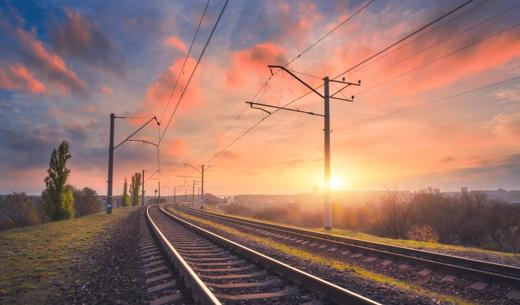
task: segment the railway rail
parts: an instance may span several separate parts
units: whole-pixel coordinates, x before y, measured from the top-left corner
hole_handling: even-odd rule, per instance
[[[340,251],[347,254],[361,253],[374,257],[411,264],[417,266],[422,266],[431,270],[459,276],[476,281],[480,283],[500,284],[519,289],[520,285],[520,268],[508,265],[500,264],[421,250],[368,241],[346,237],[333,235],[297,228],[227,215],[199,210],[184,206],[175,206],[180,210],[189,214],[226,223],[253,228],[259,232],[275,238],[295,241],[301,244],[306,244],[310,243],[318,245],[318,250],[323,251],[327,250]]]
[[[285,304],[314,305],[329,304],[374,305],[381,304],[367,298],[288,265],[233,241],[225,238],[178,217],[166,211],[155,204],[146,208],[146,217],[153,234],[160,244],[187,290],[197,304],[225,304],[239,302],[243,304]]]

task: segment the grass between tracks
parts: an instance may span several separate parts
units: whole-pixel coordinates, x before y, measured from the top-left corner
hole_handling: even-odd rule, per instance
[[[409,293],[439,300],[444,303],[467,305],[472,305],[477,304],[467,300],[463,299],[459,297],[447,295],[428,290],[416,285],[404,282],[382,274],[375,273],[369,270],[359,266],[350,264],[328,257],[323,256],[304,250],[294,248],[267,238],[260,237],[256,235],[245,233],[233,228],[208,220],[200,218],[175,210],[168,208],[167,209],[184,218],[195,222],[215,228],[233,236],[251,241],[273,249],[285,254],[297,257],[306,261],[335,269],[348,272],[350,276],[355,276],[370,280],[378,283],[388,285],[400,289]]]
[[[16,229],[0,232],[0,304],[45,304],[51,301],[52,296],[60,293],[58,286],[67,281],[68,270],[71,266],[80,262],[82,258],[83,251],[89,248],[96,240],[111,238],[110,234],[105,234],[109,225],[127,217],[136,208],[118,208],[113,210],[113,214],[108,216],[105,212],[70,220],[58,221],[30,227]]]
[[[322,228],[310,228],[284,224],[261,219],[224,213],[220,208],[207,206],[204,210],[217,214],[234,217],[246,220],[250,220],[262,222],[269,224],[281,225],[298,229],[301,229],[350,238],[358,239],[371,242],[383,243],[398,246],[433,251],[443,253],[460,255],[475,258],[472,254],[480,254],[502,258],[510,259],[515,261],[520,262],[520,254],[516,253],[504,252],[489,250],[479,248],[463,246],[445,244],[434,242],[424,242],[412,240],[380,237],[365,233],[350,230],[340,229],[334,229],[331,231],[327,231]]]

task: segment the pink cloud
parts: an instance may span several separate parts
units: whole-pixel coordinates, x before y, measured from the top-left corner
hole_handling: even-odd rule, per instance
[[[146,98],[142,101],[140,109],[147,109],[145,110],[138,110],[134,115],[141,116],[156,114],[158,119],[161,119],[162,115],[166,108],[171,95],[171,101],[162,123],[166,124],[167,120],[185,87],[189,74],[195,64],[195,60],[190,56],[186,63],[183,75],[177,85],[176,91],[172,93],[176,80],[184,59],[178,59],[173,62],[171,66],[158,77],[147,89]],[[184,95],[180,106],[175,117],[181,116],[192,109],[203,105],[202,93],[197,75],[195,75]]]
[[[243,85],[247,75],[261,71],[265,71],[265,73],[269,73],[267,67],[268,64],[285,64],[287,60],[285,50],[274,44],[266,42],[255,45],[250,48],[237,51],[233,53],[231,67],[226,73],[227,85],[232,88]]]
[[[71,92],[76,92],[83,91],[85,86],[85,82],[79,79],[75,72],[71,71],[67,66],[62,58],[57,54],[47,50],[43,45],[41,41],[37,40],[32,34],[21,29],[16,29],[16,35],[21,44],[22,55],[24,56],[26,65],[39,72],[46,77],[46,79],[56,86],[59,91],[63,94],[68,94]]]
[[[164,42],[164,45],[174,48],[183,53],[187,53],[187,48],[185,44],[179,37],[175,36],[171,36],[167,38],[166,38]]]
[[[28,70],[25,66],[21,65],[8,65],[5,67],[0,66],[0,87],[6,89],[10,90],[14,90],[27,91],[31,93],[42,93],[46,91],[45,85],[34,77]]]
[[[167,155],[167,156],[176,157],[180,158],[186,155],[187,150],[187,146],[185,141],[181,139],[171,139],[167,140],[166,140],[161,143],[161,153]]]
[[[106,95],[113,95],[113,91],[111,87],[107,85],[102,85],[100,88],[101,93],[105,94]]]

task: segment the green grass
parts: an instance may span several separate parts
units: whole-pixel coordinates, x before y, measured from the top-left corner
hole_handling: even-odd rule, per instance
[[[391,277],[382,274],[376,273],[362,267],[324,256],[300,249],[294,248],[267,238],[260,237],[256,235],[245,233],[233,228],[208,220],[200,218],[175,210],[176,214],[186,219],[215,228],[233,236],[243,239],[249,240],[267,247],[269,247],[285,254],[295,256],[312,263],[347,272],[352,276],[355,276],[382,284],[395,287],[410,293],[440,300],[444,304],[454,304],[471,305],[475,303],[456,296],[448,295],[428,290],[419,286],[401,281]]]
[[[481,254],[520,261],[520,254],[516,253],[504,252],[489,250],[479,248],[446,244],[434,242],[425,242],[403,239],[397,239],[380,237],[365,233],[350,230],[338,229],[334,229],[331,231],[327,231],[322,228],[308,228],[291,225],[283,224],[265,220],[225,213],[221,210],[213,207],[205,209],[216,214],[231,216],[247,220],[251,220],[297,228],[333,235],[341,236],[358,239],[371,242],[384,243],[397,246],[413,248],[417,249],[428,250],[445,253],[456,253],[459,255],[467,256],[471,257],[471,254]]]
[[[109,239],[110,235],[104,233],[109,225],[127,217],[136,208],[119,208],[113,210],[112,215],[108,215],[104,212],[76,219],[46,223],[41,225],[16,229],[0,232],[0,300],[9,300],[7,304],[46,304],[54,294],[59,292],[55,291],[56,283],[61,283],[67,281],[67,273],[70,267],[81,260],[81,256],[98,238]]]

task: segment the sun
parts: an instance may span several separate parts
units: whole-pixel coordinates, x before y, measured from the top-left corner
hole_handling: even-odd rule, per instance
[[[339,190],[344,188],[345,186],[345,180],[338,176],[332,176],[329,181],[328,185],[331,190]]]

